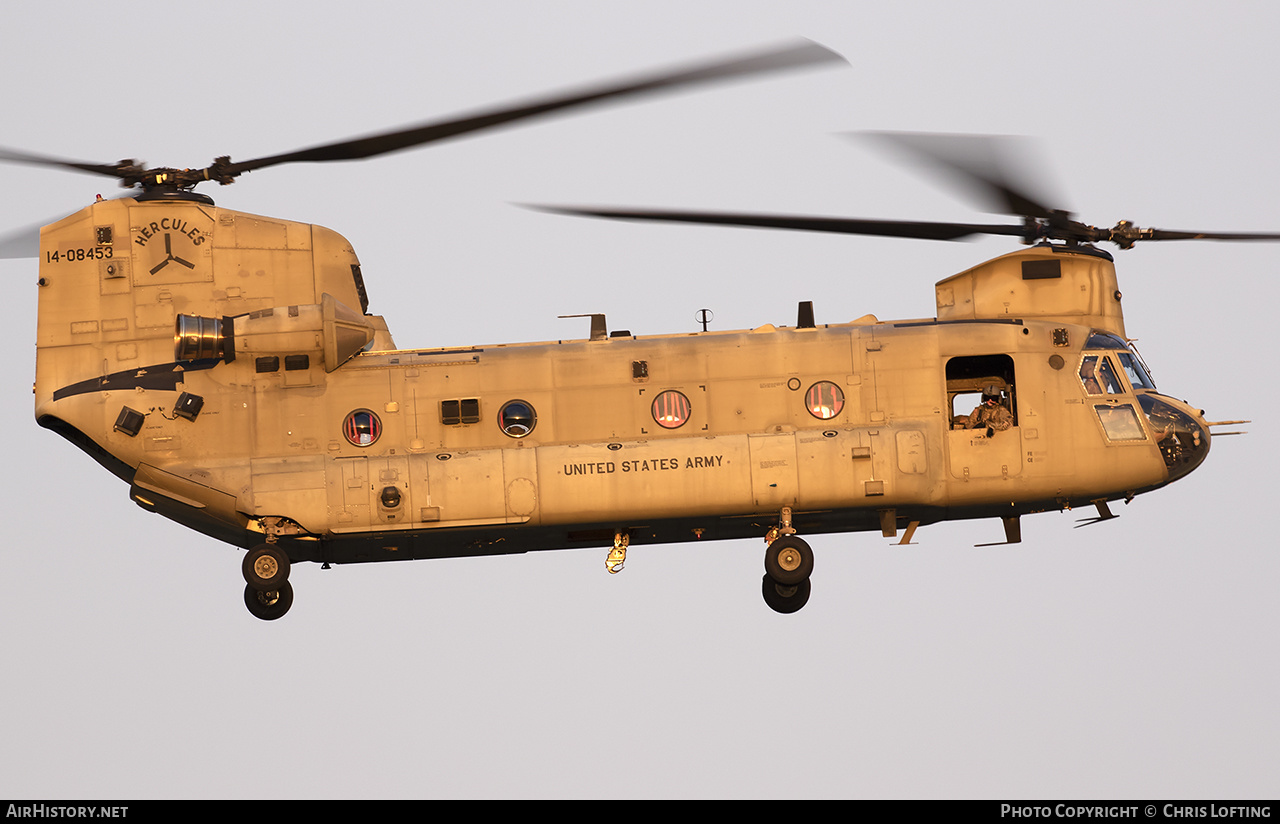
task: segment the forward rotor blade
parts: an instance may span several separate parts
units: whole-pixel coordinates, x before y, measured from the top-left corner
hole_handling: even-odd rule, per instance
[[[1007,136],[889,132],[861,132],[853,135],[869,138],[902,151],[917,159],[922,159],[947,174],[999,213],[1044,219],[1053,218],[1057,210],[1045,204],[1051,199],[1034,192],[1044,186],[1033,183],[1030,169],[1033,159],[1026,140]]]
[[[579,90],[543,99],[528,101],[460,118],[430,123],[227,165],[225,170],[233,174],[291,162],[317,162],[362,159],[505,125],[521,120],[598,102],[753,75],[844,61],[838,54],[816,43],[804,41],[801,43]]]
[[[879,236],[939,240],[961,240],[977,235],[996,235],[1026,237],[1028,229],[1024,226],[823,217],[654,210],[631,210],[600,208],[528,206],[533,209],[550,213],[621,220],[653,222],[675,222]]]

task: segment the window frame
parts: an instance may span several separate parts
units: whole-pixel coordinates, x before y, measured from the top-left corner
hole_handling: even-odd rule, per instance
[[[679,429],[689,422],[692,416],[692,404],[687,395],[677,389],[668,389],[660,392],[655,396],[649,407],[651,416],[655,423],[664,430],[671,431]],[[659,404],[665,399],[675,400],[677,414],[682,413],[682,417],[675,423],[664,422],[664,417],[671,420],[669,411],[665,416],[659,414]]]
[[[527,437],[536,429],[538,416],[534,405],[526,400],[515,398],[502,403],[497,414],[497,423],[500,430],[505,435],[514,439],[522,439]],[[514,420],[510,422],[505,421],[507,410],[518,403],[528,409],[530,422],[524,432],[513,432],[511,428],[518,425],[523,427],[523,424],[517,424]]]
[[[380,418],[373,410],[365,408],[358,408],[348,413],[343,419],[342,430],[344,437],[349,444],[361,448],[366,448],[372,446],[380,439],[383,428]],[[357,415],[367,415],[370,421],[368,442],[361,442],[353,438],[353,433],[359,436],[359,431],[355,424]]]
[[[804,396],[804,404],[807,412],[816,419],[824,421],[830,421],[840,416],[843,411],[846,401],[845,393],[835,382],[827,380],[819,380],[810,385]],[[815,410],[813,395],[820,387],[828,388],[834,392],[834,408],[829,414],[824,415]]]

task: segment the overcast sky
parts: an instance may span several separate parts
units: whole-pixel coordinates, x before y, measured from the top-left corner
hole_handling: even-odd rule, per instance
[[[1280,792],[1280,617],[1275,529],[1277,244],[1165,243],[1116,253],[1127,322],[1162,390],[1204,408],[1210,420],[1250,418],[1249,435],[1215,440],[1207,462],[1182,482],[1114,508],[1120,519],[1074,530],[1080,511],[1024,517],[1021,546],[973,548],[1003,538],[998,521],[935,524],[902,549],[876,534],[811,536],[817,559],[810,605],[791,617],[772,613],[759,597],[763,541],[633,548],[623,574],[605,573],[605,549],[335,568],[294,567],[295,607],[282,621],[262,623],[244,610],[239,552],[135,507],[124,484],[32,419],[37,261],[0,261],[7,290],[0,420],[7,435],[0,551],[0,798],[578,797],[1275,798]],[[697,309],[712,308],[719,330],[794,323],[796,301],[813,300],[818,323],[933,316],[933,282],[1015,247],[1004,239],[946,243],[579,220],[520,209],[514,203],[595,203],[933,220],[996,220],[966,199],[842,132],[873,129],[1032,135],[1045,161],[1037,171],[1085,222],[1206,230],[1280,230],[1280,118],[1274,104],[1280,7],[1273,3],[1142,3],[583,2],[310,3],[300,7],[233,1],[21,4],[0,28],[0,145],[104,163],[134,157],[155,165],[202,167],[218,154],[247,159],[800,36],[838,50],[850,64],[602,109],[361,163],[275,167],[205,191],[224,207],[329,226],[355,244],[375,312],[385,315],[401,348],[585,337],[585,322],[556,316],[597,311],[636,335],[693,331]],[[108,179],[11,165],[1,169],[0,232],[57,218],[116,190]]]

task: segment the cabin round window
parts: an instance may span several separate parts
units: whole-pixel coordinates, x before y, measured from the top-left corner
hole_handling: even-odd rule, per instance
[[[346,438],[351,444],[362,447],[369,446],[377,441],[381,433],[381,421],[371,410],[361,409],[350,412],[343,423],[343,431]]]
[[[812,385],[807,391],[805,397],[806,407],[810,414],[821,420],[829,420],[839,415],[843,408],[845,400],[843,391],[834,383],[827,381],[822,381]]]
[[[523,438],[532,432],[536,424],[536,413],[531,404],[522,400],[512,400],[504,404],[500,409],[498,415],[499,425],[504,434],[514,438]]]
[[[667,390],[656,396],[651,407],[652,416],[659,425],[667,429],[674,429],[678,428],[687,422],[691,413],[691,406],[687,397],[680,392],[673,390]]]

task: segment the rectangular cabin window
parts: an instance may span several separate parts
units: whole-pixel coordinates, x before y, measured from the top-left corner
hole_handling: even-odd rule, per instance
[[[442,424],[447,425],[474,424],[480,422],[480,403],[478,398],[470,398],[466,399],[456,399],[442,400],[440,406]]]
[[[1061,261],[1054,259],[1045,260],[1023,260],[1022,265],[1022,280],[1061,279]]]

